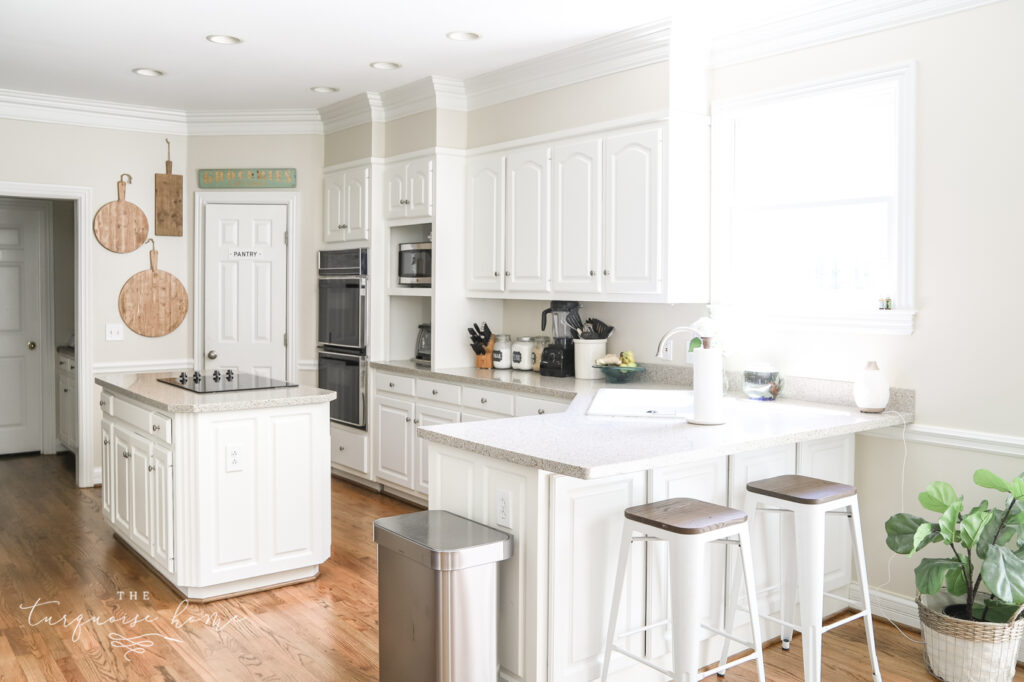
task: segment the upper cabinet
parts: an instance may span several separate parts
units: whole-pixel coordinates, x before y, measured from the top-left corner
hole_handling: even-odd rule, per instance
[[[368,239],[370,234],[369,215],[370,180],[370,166],[366,164],[325,173],[324,177],[325,217],[324,240],[328,242],[338,242],[364,240]]]
[[[673,241],[669,241],[665,191],[666,173],[665,126],[660,123],[472,157],[467,163],[467,289],[475,295],[524,298],[563,298],[622,301],[669,301],[666,273]]]
[[[386,218],[393,219],[420,217],[431,217],[433,213],[433,157],[424,157],[390,164],[384,170],[385,203],[384,212]]]

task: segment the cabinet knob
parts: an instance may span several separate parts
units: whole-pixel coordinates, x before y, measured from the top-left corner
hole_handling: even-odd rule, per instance
[[[63,391],[64,393],[68,393],[68,389],[66,388],[64,388]]]
[[[107,405],[106,401],[101,400],[99,403],[100,406],[103,407]]]
[[[109,439],[105,438],[103,440],[103,444],[106,445],[110,444],[109,443]]]
[[[419,424],[420,422],[420,420],[418,419],[414,419],[413,422],[415,424]]]
[[[343,446],[339,446],[338,448],[339,452],[341,452],[345,450],[345,447]]]
[[[508,277],[510,276],[510,271],[505,271],[505,276]]]
[[[156,424],[153,424],[152,427],[152,431],[155,432],[159,431],[160,429],[160,425]]]
[[[480,400],[481,404],[485,404],[487,403],[487,399],[485,397],[481,397]]]
[[[432,389],[431,393],[436,396],[438,394],[438,390],[436,389]]]
[[[609,271],[608,269],[604,269],[603,272],[604,275],[607,276],[611,273]]]
[[[412,421],[412,419],[411,418],[407,416],[405,419],[406,423],[408,423]]]
[[[151,464],[147,466],[147,470],[150,472],[154,471],[155,470],[155,466]]]
[[[399,203],[403,205],[407,205],[410,203],[409,199],[401,199]]]
[[[395,388],[395,386],[394,382],[389,382],[389,388]]]
[[[589,273],[590,276],[592,277],[596,275],[596,273],[594,270],[590,270]]]
[[[538,408],[537,412],[540,416],[541,415],[545,413],[545,409],[543,408]]]
[[[348,225],[346,224],[341,224],[340,227],[340,229],[348,229]]]
[[[494,274],[494,277],[499,277],[499,273],[500,272],[496,271],[492,274]]]
[[[130,454],[128,450],[124,450],[122,453],[122,457],[126,459],[130,457]]]
[[[207,357],[212,360],[217,359],[218,355],[218,354],[215,350],[211,350],[207,353]]]
[[[37,346],[36,342],[32,341],[29,341],[26,345],[29,350],[35,350]]]
[[[59,366],[64,367],[66,365],[65,361],[59,361]]]

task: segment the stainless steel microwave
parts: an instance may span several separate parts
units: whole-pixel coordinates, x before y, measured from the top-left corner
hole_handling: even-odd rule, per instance
[[[432,242],[420,242],[400,244],[398,248],[398,259],[397,282],[400,286],[421,287],[431,287],[432,275]]]

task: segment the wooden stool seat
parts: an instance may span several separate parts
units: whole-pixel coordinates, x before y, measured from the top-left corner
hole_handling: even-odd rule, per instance
[[[766,496],[800,504],[822,504],[856,495],[856,488],[845,484],[799,475],[782,475],[775,477],[751,482],[746,485],[747,491]]]
[[[747,521],[747,515],[744,511],[691,498],[675,498],[632,507],[625,509],[625,518],[670,532],[688,535],[702,534]]]

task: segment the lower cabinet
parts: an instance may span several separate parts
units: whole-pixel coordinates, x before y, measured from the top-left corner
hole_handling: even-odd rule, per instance
[[[460,421],[459,411],[435,405],[418,403],[416,409],[416,416],[413,423],[415,427],[425,427],[456,423]],[[428,443],[420,437],[414,437],[415,442],[414,483],[414,489],[425,496],[428,494],[429,472]]]
[[[374,475],[370,461],[368,445],[368,435],[365,431],[352,429],[333,422],[330,427],[331,443],[331,460],[332,466],[344,473],[353,474],[362,478],[372,479]]]
[[[377,395],[374,402],[373,423],[376,456],[375,471],[378,481],[397,485],[409,489],[413,489],[414,437],[414,427],[415,405],[414,401],[383,395]]]

